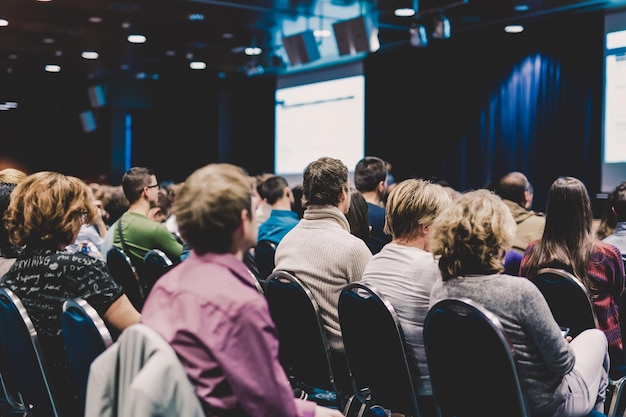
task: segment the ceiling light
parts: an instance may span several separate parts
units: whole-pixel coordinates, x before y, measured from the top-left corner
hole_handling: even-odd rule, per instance
[[[90,19],[87,20],[92,23],[101,23],[103,18],[96,16],[88,18]]]
[[[313,33],[315,37],[327,37],[331,36],[331,31],[327,29],[320,29],[318,30],[314,30],[314,32]]]
[[[524,31],[524,26],[522,25],[516,24],[514,25],[508,25],[504,27],[504,31],[508,33],[520,33]]]
[[[128,35],[127,40],[131,43],[144,43],[146,42],[146,38],[144,35],[134,34],[130,34],[132,35]]]
[[[189,65],[191,69],[198,70],[202,70],[206,69],[206,63],[201,61],[194,61],[189,63]]]
[[[56,73],[60,72],[61,68],[59,65],[51,64],[47,64],[45,67],[45,71],[50,72]]]
[[[256,56],[261,54],[262,53],[262,49],[258,47],[247,47],[246,49],[245,47],[244,53],[249,56]]]
[[[44,38],[43,41],[45,44],[51,44],[55,42],[55,39],[53,38]]]
[[[0,27],[3,27],[8,26],[9,22],[8,21],[4,19],[0,19]]]
[[[191,21],[200,21],[204,20],[204,15],[200,13],[193,13],[188,15],[188,19]]]
[[[397,8],[399,9],[395,9],[394,14],[395,16],[402,17],[407,17],[414,16],[416,12],[414,9],[410,8]]]
[[[85,51],[80,55],[85,59],[89,59],[91,60],[96,59],[100,56],[99,55],[97,52],[93,51]]]
[[[514,10],[520,12],[524,12],[529,10],[530,9],[528,5],[526,4],[520,4],[515,6],[514,5]]]

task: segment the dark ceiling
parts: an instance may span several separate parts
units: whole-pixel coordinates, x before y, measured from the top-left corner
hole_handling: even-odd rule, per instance
[[[195,72],[210,76],[249,75],[292,70],[281,38],[310,29],[329,29],[331,36],[320,42],[321,62],[333,62],[340,58],[332,31],[332,23],[364,15],[377,28],[381,49],[409,42],[408,28],[413,20],[427,22],[434,13],[443,10],[450,20],[453,36],[462,36],[463,32],[537,18],[552,13],[615,7],[624,1],[528,0],[528,11],[516,11],[514,7],[521,2],[517,0],[420,0],[418,14],[413,17],[395,17],[392,11],[404,2],[411,8],[416,0],[380,0],[376,1],[332,0],[135,0],[131,1],[85,0],[0,0],[0,19],[8,20],[8,25],[0,28],[0,74],[40,75],[48,63],[60,65],[62,70],[55,76],[101,81],[117,78],[157,78],[190,75],[189,61],[196,60],[206,61],[207,69]],[[128,34],[142,33],[148,38],[145,44],[131,44],[126,40]],[[244,48],[251,45],[262,47],[263,53],[254,59],[244,53]],[[88,60],[81,57],[82,51],[97,51],[98,59]]]

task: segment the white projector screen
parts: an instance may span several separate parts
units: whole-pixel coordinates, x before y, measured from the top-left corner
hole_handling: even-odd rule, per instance
[[[331,70],[319,70],[313,74],[298,74],[278,80],[275,103],[275,166],[274,173],[278,175],[301,175],[307,164],[323,155],[342,160],[351,172],[356,164],[364,155],[365,83],[361,63]]]

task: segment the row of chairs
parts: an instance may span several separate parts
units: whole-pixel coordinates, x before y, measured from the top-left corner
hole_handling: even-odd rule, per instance
[[[342,291],[338,301],[339,318],[352,381],[352,393],[337,392],[330,360],[330,354],[318,307],[309,289],[294,275],[286,271],[275,271],[267,278],[265,293],[279,335],[280,359],[295,388],[313,391],[312,386],[337,393],[333,406],[343,409],[347,417],[363,417],[374,407],[382,407],[409,416],[420,417],[425,409],[433,410],[441,417],[506,416],[529,417],[530,412],[520,384],[514,360],[514,350],[498,318],[482,306],[468,299],[448,299],[440,301],[429,310],[424,323],[424,340],[434,396],[434,404],[425,404],[424,397],[416,396],[415,382],[416,370],[409,361],[403,332],[394,309],[374,287],[359,282],[348,284]],[[572,288],[556,288],[562,279],[572,279],[571,274],[561,270],[545,269],[534,282],[544,292],[558,323],[571,328],[572,336],[587,328],[595,326],[593,311],[590,300],[577,280],[565,283],[577,285]],[[611,382],[612,389],[606,405],[607,416],[614,417],[625,413],[620,405],[625,378]],[[582,303],[575,310],[584,312],[591,321],[579,325],[580,316],[571,316],[557,308],[562,304],[571,305],[573,299]],[[550,295],[558,295],[559,303],[553,302]],[[571,300],[563,304],[563,298]]]
[[[0,380],[4,407],[3,415],[16,415],[35,417],[61,416],[53,390],[49,383],[49,370],[34,325],[20,299],[8,288],[0,287],[0,360],[2,364]],[[103,321],[94,309],[83,299],[71,299],[63,303],[62,324],[62,332],[73,384],[83,408],[85,403],[86,387],[90,363],[112,343],[112,337]]]
[[[128,256],[119,247],[113,247],[106,253],[106,260],[109,271],[116,282],[124,288],[126,294],[133,305],[140,312],[145,300],[156,281],[173,266],[173,262],[169,259],[165,253],[158,249],[149,250],[145,255],[141,265],[135,265]]]

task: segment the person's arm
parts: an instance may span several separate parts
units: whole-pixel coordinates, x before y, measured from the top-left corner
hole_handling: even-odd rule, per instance
[[[182,251],[183,245],[177,241],[174,235],[162,224],[158,223],[157,232],[157,242],[156,249],[162,250],[174,264],[180,263],[180,258]]]
[[[103,320],[109,325],[120,332],[132,324],[139,323],[141,316],[139,312],[134,307],[126,295],[123,294],[107,309],[103,316]]]

